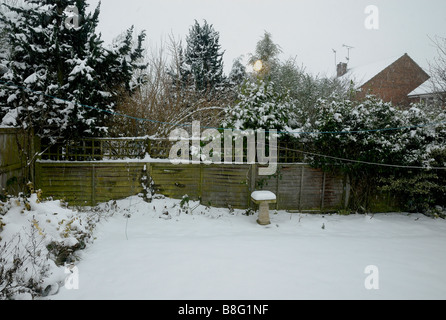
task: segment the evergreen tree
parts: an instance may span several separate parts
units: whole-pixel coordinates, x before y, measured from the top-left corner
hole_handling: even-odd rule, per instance
[[[239,86],[245,81],[247,77],[246,68],[239,59],[236,59],[233,64],[231,71],[228,78],[228,81],[231,86]]]
[[[219,33],[214,30],[213,26],[204,21],[204,25],[202,27],[196,20],[189,32],[187,39],[187,45],[184,57],[184,62],[181,68],[181,73],[183,84],[190,85],[198,92],[202,93],[208,91],[214,92],[224,88],[225,80],[223,72],[223,65],[221,47],[219,43]]]
[[[142,83],[142,77],[134,78],[135,70],[144,70],[146,66],[139,63],[142,53],[142,43],[146,34],[141,33],[135,46],[133,42],[133,30],[129,28],[123,40],[106,49],[100,37],[96,32],[100,10],[99,6],[91,13],[87,13],[87,0],[26,0],[23,5],[16,7],[6,5],[9,10],[8,14],[0,14],[0,18],[7,33],[7,40],[11,49],[5,63],[9,71],[2,76],[0,86],[0,121],[6,114],[15,115],[16,124],[26,128],[32,127],[39,136],[53,139],[60,137],[67,139],[85,136],[95,136],[103,134],[107,131],[106,124],[122,91],[130,93]]]
[[[279,63],[278,56],[282,51],[279,45],[275,44],[272,39],[272,35],[268,32],[265,31],[263,38],[257,43],[256,47],[255,54],[251,56],[249,62],[253,65],[260,61],[261,63],[261,69],[257,71],[258,75],[262,77],[270,76],[271,71],[277,67]]]

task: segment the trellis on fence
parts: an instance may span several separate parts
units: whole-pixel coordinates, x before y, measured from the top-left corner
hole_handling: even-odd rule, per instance
[[[138,138],[94,138],[75,140],[59,143],[41,143],[41,160],[64,161],[89,161],[112,160],[135,159],[142,159],[149,155],[158,158],[168,158],[170,145],[168,140],[154,139],[142,137]]]
[[[90,161],[113,160],[139,159],[143,159],[149,156],[153,159],[168,159],[170,150],[175,142],[170,141],[167,139],[159,139],[148,137],[138,137],[134,138],[92,138],[53,144],[45,143],[41,144],[41,160],[64,161]],[[304,149],[305,146],[297,142],[283,141],[279,140],[278,143],[277,157],[278,163],[300,163],[304,161],[303,153],[297,150]],[[247,163],[247,145],[244,143],[244,162]],[[235,159],[235,150],[233,150],[233,156]],[[222,143],[222,151],[224,146]]]

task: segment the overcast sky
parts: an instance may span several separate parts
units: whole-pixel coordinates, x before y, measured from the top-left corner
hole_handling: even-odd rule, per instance
[[[436,51],[429,38],[436,35],[446,37],[446,0],[278,0],[102,0],[99,30],[106,43],[110,43],[112,39],[132,25],[138,30],[146,30],[150,46],[156,46],[170,34],[185,39],[189,29],[196,18],[201,24],[204,18],[220,33],[220,43],[224,52],[225,71],[229,71],[235,58],[254,52],[256,43],[260,40],[265,30],[271,33],[275,42],[283,49],[282,59],[293,57],[311,73],[332,74],[335,68],[335,56],[332,49],[337,50],[337,62],[346,61],[347,51],[343,44],[354,47],[350,52],[350,67],[359,66],[407,53],[421,66],[427,70],[428,60],[436,56]],[[366,28],[365,21],[373,14],[364,12],[369,5],[377,6],[379,16],[378,25],[375,20],[368,20],[368,26],[375,26],[379,29]],[[89,0],[93,9],[99,0]]]

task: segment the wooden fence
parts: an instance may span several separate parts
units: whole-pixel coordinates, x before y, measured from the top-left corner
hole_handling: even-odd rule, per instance
[[[176,165],[166,162],[69,162],[37,161],[36,166],[36,186],[44,191],[44,196],[64,199],[71,205],[93,205],[115,199],[119,199],[140,193],[142,189],[140,180],[143,174],[151,175],[158,193],[174,198],[180,199],[187,194],[191,199],[200,200],[202,204],[221,207],[247,208],[251,206],[250,194],[256,190],[269,190],[275,193],[278,198],[277,204],[271,207],[278,209],[309,211],[335,211],[344,207],[348,197],[348,190],[342,177],[330,175],[319,170],[315,170],[304,164],[280,164],[276,175],[268,177],[258,176],[258,165],[254,164],[226,165],[206,165],[202,164]]]
[[[327,211],[343,208],[347,204],[349,193],[348,185],[342,176],[331,175],[302,164],[302,153],[294,151],[303,147],[279,140],[278,153],[279,163],[276,174],[272,176],[258,176],[259,164],[191,164],[174,165],[167,160],[173,143],[165,139],[137,138],[87,139],[53,145],[41,144],[42,155],[36,166],[36,186],[44,191],[44,195],[63,199],[74,205],[94,205],[100,202],[123,198],[140,193],[142,189],[140,180],[143,174],[147,174],[153,179],[157,192],[173,198],[181,198],[186,194],[192,199],[200,200],[202,204],[223,207],[247,208],[252,206],[250,196],[254,190],[268,190],[274,192],[278,198],[276,209]],[[245,144],[244,159],[246,163],[247,147]]]

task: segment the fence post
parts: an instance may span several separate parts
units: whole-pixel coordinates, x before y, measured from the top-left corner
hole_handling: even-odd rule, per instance
[[[92,206],[94,206],[96,205],[95,192],[95,164],[92,164],[92,169],[91,180],[92,178],[91,185],[92,190],[91,194],[92,196],[91,203],[92,201]]]
[[[299,211],[303,210],[302,209],[302,205],[301,202],[302,198],[302,194],[304,178],[304,173],[305,165],[302,165],[301,168],[301,179],[300,183],[299,194],[298,199],[299,197],[298,206]]]
[[[276,179],[276,193],[275,191],[276,197],[276,210],[280,210],[279,207],[280,198],[279,191],[279,186],[280,176],[283,165],[279,165],[277,166]]]
[[[199,165],[200,171],[199,180],[199,184],[198,197],[200,200],[201,203],[203,191],[203,163],[200,163]]]
[[[36,190],[39,190],[41,185],[41,163],[36,161],[34,163],[34,180],[33,182]]]
[[[350,183],[348,174],[346,174],[344,180],[344,209],[347,209],[348,207],[350,195]]]
[[[326,177],[326,173],[324,170],[323,175],[322,189],[321,196],[321,211],[323,211],[324,207],[325,193]]]
[[[257,171],[257,166],[254,162],[254,164],[251,164],[250,167],[251,172],[250,179],[251,180],[249,186],[248,203],[249,207],[253,207],[253,202],[250,195],[251,195],[251,193],[255,191],[256,187]]]
[[[100,154],[99,159],[102,160],[104,159],[104,155],[103,146],[104,141],[103,140],[99,140],[100,147],[99,145],[100,150]]]
[[[152,156],[151,153],[151,139],[149,138],[147,138],[147,148],[146,152],[150,157]]]

